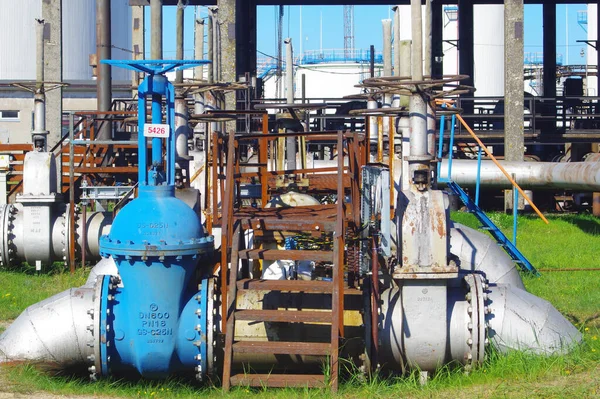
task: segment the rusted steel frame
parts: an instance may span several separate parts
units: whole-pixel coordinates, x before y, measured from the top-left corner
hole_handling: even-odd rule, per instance
[[[298,174],[307,174],[307,175],[326,172],[337,172],[339,168],[335,167],[326,167],[322,168],[302,169],[283,170],[275,171],[267,171],[265,176],[276,176]],[[240,173],[237,177],[243,178],[252,177],[256,177],[256,172],[248,172],[246,173]]]
[[[395,150],[394,146],[396,129],[394,121],[394,117],[390,117],[389,124],[389,135],[388,156],[388,160],[390,184],[390,203],[393,207],[395,197],[394,174],[394,158]]]
[[[371,341],[372,345],[371,352],[371,362],[372,366],[376,367],[378,360],[378,317],[378,309],[380,301],[379,284],[379,273],[378,250],[376,238],[374,234],[371,238],[372,253],[371,256],[372,260],[371,271],[371,327]]]
[[[13,151],[27,152],[33,150],[33,145],[31,144],[0,144],[0,152]]]
[[[261,166],[259,170],[260,175],[261,191],[261,207],[263,208],[267,205],[268,199],[268,165],[268,151],[267,149],[269,141],[264,137],[259,140],[259,163],[266,166]],[[262,130],[263,136],[266,136],[268,133],[268,114],[265,112],[262,116]]]
[[[75,243],[74,245],[75,237],[75,198],[74,189],[75,191],[74,182],[74,146],[73,142],[74,138],[73,121],[73,114],[69,114],[69,132],[70,136],[69,149],[69,210],[68,214],[69,216],[68,224],[69,223],[68,249],[69,253],[69,265],[71,274],[75,273]]]
[[[314,131],[306,132],[302,131],[300,132],[272,133],[269,133],[267,136],[269,140],[274,140],[278,138],[289,137],[299,137],[301,136],[306,137],[306,141],[325,141],[323,140],[335,141],[337,136],[337,131]],[[251,134],[238,134],[236,137],[237,140],[244,141],[256,140],[257,139],[262,138],[263,133],[253,133]],[[347,133],[343,133],[343,138],[351,138],[356,134],[349,132]]]
[[[118,167],[106,166],[97,166],[99,167],[92,166],[88,167],[87,165],[82,167],[75,167],[75,171],[79,173],[85,174],[102,173],[112,173],[117,174],[135,173],[139,170],[137,167],[129,166]]]
[[[331,323],[331,312],[318,310],[317,311],[301,310],[295,311],[286,309],[282,310],[245,309],[236,311],[236,320],[271,322],[304,323]],[[329,352],[330,347],[330,343],[325,343],[323,350]],[[273,341],[267,341],[262,343],[268,345],[273,344]],[[292,354],[302,354],[296,351]],[[309,344],[313,345],[316,343],[311,343]],[[238,352],[237,347],[235,352]],[[272,350],[270,353],[275,353]]]
[[[83,116],[87,117],[87,116],[91,117],[103,115],[137,115],[138,111],[80,111],[78,112],[74,112],[73,114],[77,116]]]
[[[275,260],[285,259],[297,261],[306,260],[318,262],[331,262],[331,251],[307,250],[284,250],[262,249],[246,249],[239,251],[240,255],[239,254],[240,259],[252,259]]]
[[[222,196],[222,205],[223,219],[221,229],[221,284],[222,306],[222,315],[227,315],[228,307],[228,286],[227,277],[228,255],[228,249],[231,243],[232,225],[234,179],[228,178],[226,181],[226,186],[224,196]],[[234,133],[230,133],[227,145],[227,170],[226,174],[232,176],[235,166],[235,146]],[[237,259],[234,265],[232,258],[231,269],[235,271],[234,276],[237,276]],[[222,318],[222,332],[226,334],[226,318]],[[237,247],[240,243],[233,242],[237,252]],[[235,285],[235,278],[229,283]]]
[[[207,132],[206,139],[206,148],[205,146],[206,154],[204,164],[205,176],[204,185],[205,193],[204,198],[200,199],[203,201],[203,207],[205,214],[208,234],[212,235],[212,226],[213,217],[211,204],[212,198],[211,182],[214,163],[213,159],[214,155],[212,148],[213,144],[212,136],[212,132]]]
[[[277,355],[281,354],[298,355],[325,355],[329,354],[330,345],[328,343],[312,342],[296,342],[292,341],[288,342],[284,341],[241,341],[235,343],[233,346],[236,353],[256,353],[273,354]],[[302,311],[297,312],[295,311],[289,312],[291,311],[279,311],[284,313],[306,313]],[[314,312],[317,313],[324,313],[322,312]]]
[[[498,167],[511,183],[519,192],[523,197],[527,201],[542,220],[547,224],[549,224],[549,222],[540,211],[530,198],[525,193],[521,188],[508,173],[491,153],[469,126],[459,113],[455,115],[467,131],[484,151],[487,155]]]
[[[223,365],[223,389],[227,392],[230,388],[230,383],[233,354],[233,344],[235,333],[234,329],[235,325],[235,315],[237,288],[237,279],[238,249],[240,241],[241,227],[241,223],[237,222],[231,227],[235,229],[232,236],[231,265],[229,269],[229,284],[227,284],[227,261],[221,263],[222,277],[221,287],[222,291],[222,331],[225,335],[225,349]],[[227,247],[223,247],[223,241],[221,247],[225,257],[227,256]],[[233,143],[228,146],[228,150],[233,148]],[[231,142],[234,136],[230,135]]]
[[[334,236],[334,267],[333,271],[332,312],[331,345],[330,367],[331,377],[331,390],[337,393],[339,376],[339,341],[344,335],[344,318],[343,287],[344,281],[343,277],[344,245],[344,221],[345,217],[344,206],[344,186],[343,182],[344,165],[343,161],[344,145],[344,134],[339,130],[337,141],[338,163],[337,198],[336,210],[337,214]]]
[[[322,374],[317,375],[299,374],[251,374],[246,373],[242,374],[238,374],[232,377],[232,384],[240,386],[264,387],[283,388],[290,388],[294,387],[301,388],[324,388],[326,385]]]
[[[329,222],[328,221],[302,220],[304,221],[294,220],[279,219],[271,218],[273,219],[239,218],[243,225],[243,229],[252,229],[260,231],[265,230],[288,231],[311,231],[315,232],[328,231],[333,231],[335,228],[335,223],[333,220]]]
[[[211,169],[211,174],[212,178],[211,180],[212,188],[210,192],[212,195],[212,219],[211,223],[214,225],[219,218],[218,209],[218,192],[219,184],[218,175],[219,159],[221,155],[219,148],[217,132],[213,131],[212,134],[212,145],[211,158],[212,162]]]
[[[360,191],[361,183],[362,175],[361,177],[362,161],[362,148],[359,140],[355,139],[353,140],[354,152],[354,162],[356,163],[355,174],[355,178],[353,186],[352,200],[354,209],[353,210],[353,219],[355,226],[360,226]]]
[[[314,221],[310,219],[319,218],[320,222],[325,218],[336,218],[337,204],[327,204],[325,205],[314,205],[290,207],[272,208],[264,208],[242,207],[238,209],[235,216],[240,219],[247,218],[264,218],[281,219],[289,218],[305,220],[309,222]]]
[[[82,209],[82,217],[81,221],[82,225],[82,235],[83,239],[81,241],[81,267],[83,268],[85,267],[86,257],[86,241],[88,241],[84,238],[87,236],[87,204],[83,204]],[[82,180],[85,180],[85,176],[82,176]]]
[[[378,129],[377,146],[377,156],[376,158],[378,163],[383,163],[383,117],[381,117],[377,116]]]
[[[219,110],[215,109],[213,110],[207,110],[208,115],[209,114],[221,114],[242,115],[259,115],[264,116],[266,115],[268,119],[268,111],[266,110]]]
[[[320,293],[329,294],[332,292],[333,286],[331,282],[314,280],[266,280],[244,279],[237,282],[238,290],[255,290],[270,291],[293,292],[297,292]]]

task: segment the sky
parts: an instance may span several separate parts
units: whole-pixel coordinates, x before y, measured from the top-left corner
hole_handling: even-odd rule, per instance
[[[311,50],[319,50],[321,45],[321,15],[322,17],[322,49],[343,49],[344,40],[343,25],[343,10],[341,6],[284,6],[283,35],[292,38],[295,52]],[[584,64],[586,59],[580,55],[582,48],[585,54],[587,45],[575,41],[587,39],[587,33],[578,22],[577,12],[586,9],[586,4],[558,4],[557,9],[557,56],[562,58],[562,64]],[[379,52],[382,47],[382,35],[381,20],[392,16],[390,6],[355,6],[355,48],[367,50],[372,43]],[[257,12],[258,23],[257,48],[260,52],[276,56],[276,32],[277,6],[259,6]],[[525,52],[542,52],[542,5],[525,5]],[[163,12],[164,25],[163,40],[163,57],[173,59],[175,55],[175,20],[176,6],[166,6]],[[194,45],[193,39],[194,17],[198,13],[200,17],[207,17],[206,8],[189,6],[185,11],[184,42],[185,58],[192,58]],[[149,57],[150,49],[150,22],[149,7],[146,7],[146,51]],[[300,9],[302,9],[302,46],[300,46]]]

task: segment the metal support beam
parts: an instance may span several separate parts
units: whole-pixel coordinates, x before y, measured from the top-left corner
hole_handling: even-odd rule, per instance
[[[102,60],[107,60],[111,59],[111,0],[96,0],[96,43],[97,65],[98,74],[97,75],[97,107],[98,111],[110,111],[112,99],[112,86],[111,67],[109,64],[101,63]],[[100,124],[96,138],[102,140],[109,140],[112,138],[111,125],[109,121],[105,120]]]
[[[215,55],[219,55],[220,58],[219,63],[220,76],[215,76],[215,81],[236,82],[238,77],[236,68],[238,59],[237,44],[237,35],[238,31],[236,27],[239,0],[218,0],[218,20],[212,22],[214,23],[218,46],[213,50]],[[225,94],[225,109],[232,110],[236,110],[236,92]],[[228,131],[233,128],[233,124],[229,122],[226,127]]]
[[[505,0],[504,13],[505,50],[505,131],[505,161],[523,161],[524,151],[524,128],[523,123],[524,113],[523,62],[524,46],[524,9],[523,0]],[[505,209],[512,209],[512,194],[505,194]]]
[[[431,17],[432,35],[431,60],[432,78],[440,78],[443,74],[443,30],[444,26],[443,17],[443,2],[440,0],[431,0],[431,9],[432,13]]]
[[[42,1],[42,17],[45,21],[44,34],[44,52],[45,56],[44,77],[45,81],[58,82],[62,82],[63,76],[62,69],[62,0],[57,0],[53,1]],[[47,144],[48,148],[52,148],[60,139],[62,135],[62,87],[46,93],[46,127],[49,132],[47,139]]]
[[[543,97],[548,98],[552,98],[556,97],[556,9],[556,3],[548,3],[543,5],[543,83]],[[556,111],[555,102],[546,100],[549,103],[541,110],[543,115],[551,118],[540,126],[535,127],[542,129],[542,133],[554,133],[556,129]]]

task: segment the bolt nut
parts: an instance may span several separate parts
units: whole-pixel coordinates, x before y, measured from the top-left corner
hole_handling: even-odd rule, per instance
[[[470,338],[468,338],[467,341],[466,341],[469,346],[471,346],[473,344],[473,340]]]
[[[88,370],[91,373],[95,373],[96,371],[96,367],[93,365],[89,367]]]

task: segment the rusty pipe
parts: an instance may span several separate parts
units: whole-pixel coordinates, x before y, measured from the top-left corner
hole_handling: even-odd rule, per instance
[[[379,281],[379,272],[377,239],[374,234],[372,237],[372,270],[371,281],[372,285],[371,296],[371,330],[372,342],[371,364],[376,367],[378,360],[379,325],[378,320],[379,316],[378,312],[380,304]]]

